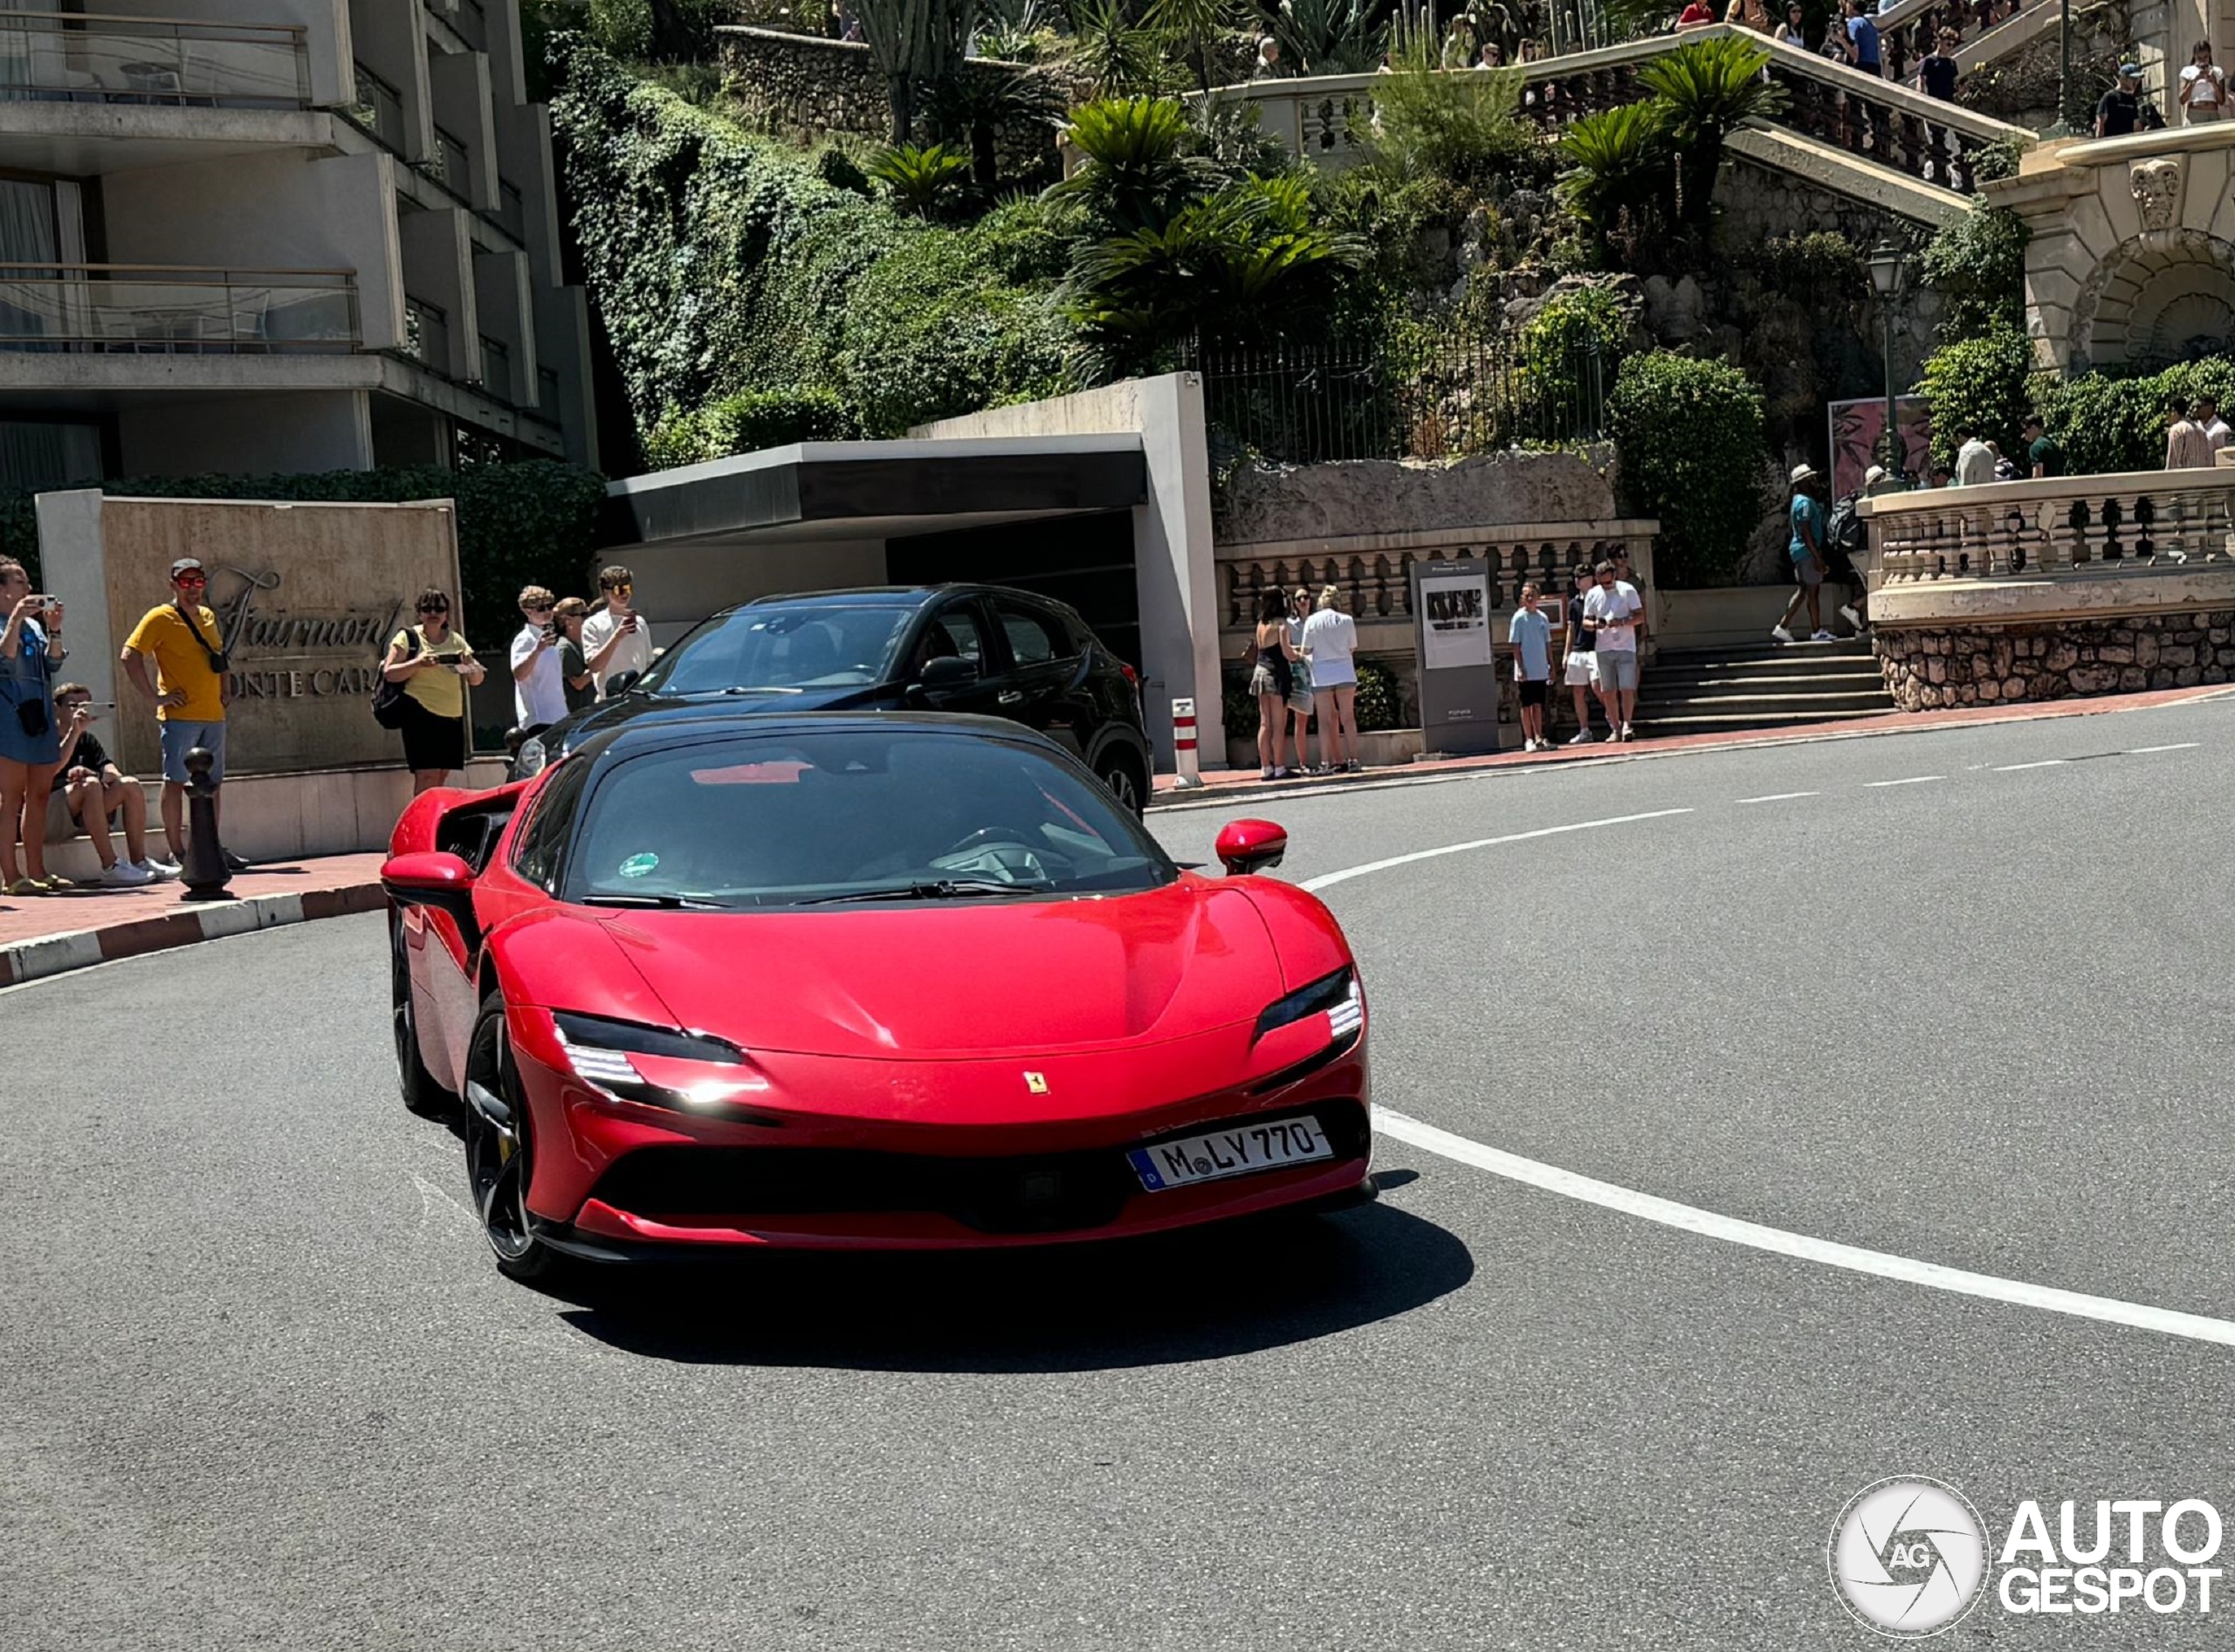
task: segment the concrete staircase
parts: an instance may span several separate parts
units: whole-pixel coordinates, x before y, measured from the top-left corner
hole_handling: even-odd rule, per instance
[[[1662,650],[1643,671],[1637,721],[1640,733],[1659,736],[1773,728],[1799,724],[1849,720],[1890,713],[1895,708],[1867,641],[1851,637],[1834,642],[1727,645],[1694,650]]]

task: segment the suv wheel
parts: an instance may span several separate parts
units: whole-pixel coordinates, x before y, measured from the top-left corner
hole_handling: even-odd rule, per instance
[[[1120,804],[1139,816],[1145,812],[1146,788],[1131,757],[1122,751],[1114,751],[1102,759],[1097,767],[1097,777]]]

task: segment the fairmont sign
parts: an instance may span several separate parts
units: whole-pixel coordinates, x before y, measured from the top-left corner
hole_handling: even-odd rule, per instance
[[[237,591],[212,601],[232,669],[233,693],[239,700],[335,695],[371,696],[381,680],[379,661],[405,616],[402,600],[340,610],[291,609],[279,596],[285,576],[278,571],[226,567],[219,571],[240,582]],[[352,662],[281,669],[279,663],[346,651]]]

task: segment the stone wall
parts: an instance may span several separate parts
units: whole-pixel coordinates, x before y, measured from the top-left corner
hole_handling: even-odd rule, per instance
[[[886,83],[868,46],[765,28],[725,27],[716,31],[726,90],[737,100],[742,120],[764,130],[811,141],[842,133],[884,142],[890,135],[891,116]],[[1006,120],[993,127],[996,169],[1003,183],[1028,182],[1056,167],[1055,125],[1051,119]],[[988,59],[972,59],[964,65],[965,77],[983,85],[1046,79],[1052,108],[1061,109],[1065,100],[1058,85],[1032,67]],[[919,117],[917,141],[931,141]]]
[[[1987,628],[1877,630],[1873,642],[1889,692],[1901,710],[2040,700],[2221,683],[2235,676],[2235,609],[2195,613],[2149,615],[2118,620],[2066,621]]]
[[[1237,472],[1216,499],[1216,537],[1221,546],[1254,545],[1523,523],[1582,523],[1611,520],[1616,516],[1612,484],[1603,470],[1572,454],[1504,453],[1436,464],[1406,461],[1356,461],[1297,466],[1252,464]]]

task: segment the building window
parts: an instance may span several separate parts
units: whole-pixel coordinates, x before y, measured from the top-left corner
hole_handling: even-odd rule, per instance
[[[471,195],[471,184],[467,149],[463,141],[453,134],[438,127],[437,131],[436,164],[432,171],[449,189],[462,196]]]
[[[560,376],[554,369],[538,367],[536,409],[555,418],[560,410]]]
[[[482,356],[482,376],[485,389],[498,399],[509,403],[512,398],[511,375],[508,348],[503,341],[484,334],[480,340]]]
[[[0,420],[0,487],[29,491],[50,490],[83,483],[98,483],[104,474],[101,432],[97,423]]]
[[[416,298],[407,297],[404,353],[437,373],[447,375],[451,368],[445,311]]]
[[[499,217],[500,224],[515,240],[526,240],[524,198],[519,189],[509,182],[499,179]]]

